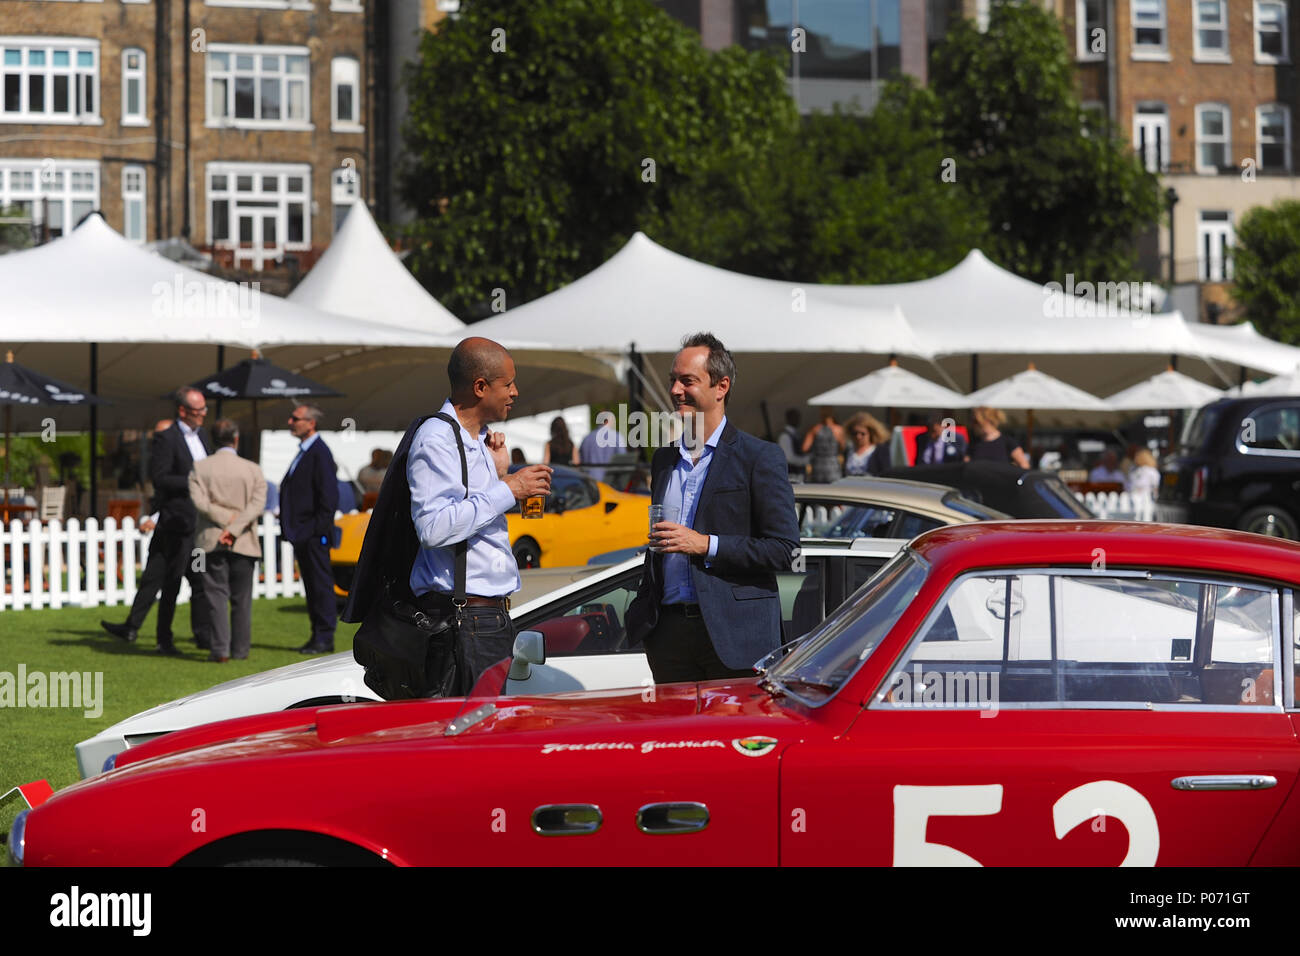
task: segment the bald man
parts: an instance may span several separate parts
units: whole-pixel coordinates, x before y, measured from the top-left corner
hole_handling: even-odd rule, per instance
[[[414,602],[427,613],[442,619],[452,614],[457,544],[466,542],[466,599],[460,631],[462,658],[456,693],[468,692],[485,669],[511,655],[515,633],[509,614],[509,596],[519,588],[520,581],[507,530],[506,512],[528,496],[549,494],[551,469],[544,465],[526,466],[512,473],[503,433],[489,431],[489,424],[505,420],[518,393],[514,362],[502,345],[484,338],[471,336],[457,345],[448,364],[450,394],[437,415],[412,423],[388,468],[364,544],[344,621],[364,620],[384,576],[409,589]],[[467,461],[468,491],[463,480],[455,429],[459,429]]]

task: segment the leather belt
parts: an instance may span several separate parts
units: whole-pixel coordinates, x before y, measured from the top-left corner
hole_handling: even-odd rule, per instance
[[[466,606],[476,607],[480,606],[496,608],[506,612],[510,610],[511,604],[509,596],[493,597],[474,595],[466,595]],[[416,597],[418,604],[432,604],[447,608],[451,607],[453,602],[453,595],[440,592],[426,592]]]
[[[661,606],[663,610],[682,614],[688,618],[699,618],[703,616],[699,603],[677,603],[675,604],[665,604]]]

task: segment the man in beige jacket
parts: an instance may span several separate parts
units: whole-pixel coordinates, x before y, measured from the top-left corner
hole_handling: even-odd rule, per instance
[[[213,425],[212,433],[219,450],[196,464],[189,476],[190,494],[198,513],[195,548],[203,552],[202,594],[193,599],[208,602],[212,629],[209,661],[246,660],[251,645],[251,604],[254,567],[262,552],[254,529],[265,507],[267,485],[260,466],[237,455],[239,432],[234,422],[224,418]]]

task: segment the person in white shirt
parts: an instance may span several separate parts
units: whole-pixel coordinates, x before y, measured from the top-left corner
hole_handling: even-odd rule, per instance
[[[1156,459],[1150,450],[1142,448],[1134,456],[1134,466],[1129,473],[1125,482],[1125,491],[1134,497],[1143,495],[1154,499],[1158,490],[1160,482],[1160,474],[1156,466]]]

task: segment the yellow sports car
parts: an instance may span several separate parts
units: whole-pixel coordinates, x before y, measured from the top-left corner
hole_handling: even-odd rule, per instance
[[[649,496],[620,492],[571,468],[554,466],[551,495],[546,499],[544,516],[534,519],[522,519],[517,506],[507,513],[509,538],[520,568],[583,565],[594,555],[644,544],[648,531]],[[350,587],[369,519],[369,512],[342,515],[336,522],[342,531],[340,543],[330,554],[337,596],[345,597]]]

